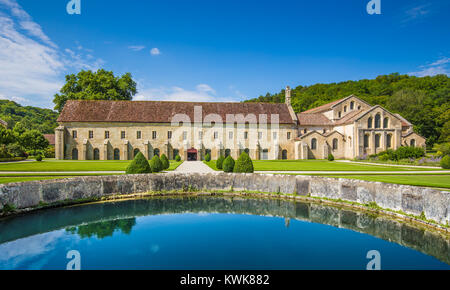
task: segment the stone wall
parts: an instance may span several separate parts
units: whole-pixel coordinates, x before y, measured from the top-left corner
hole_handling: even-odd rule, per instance
[[[209,174],[188,174],[170,173],[163,174],[107,176],[52,180],[0,185],[0,210],[7,204],[19,209],[30,208],[42,203],[49,204],[63,201],[85,199],[120,194],[143,193],[153,191],[202,190],[209,191],[252,191],[272,193],[294,194],[315,197],[346,200],[366,204],[372,202],[385,209],[398,210],[418,216],[423,212],[427,219],[433,220],[442,224],[450,223],[450,192],[440,191],[435,189],[344,179],[287,175],[237,174],[213,173]]]

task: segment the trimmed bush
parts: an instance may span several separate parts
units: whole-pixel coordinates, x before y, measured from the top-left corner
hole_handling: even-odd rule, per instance
[[[164,154],[163,154],[160,159],[162,163],[162,167],[164,171],[165,170],[169,169],[170,165],[170,163],[166,155]]]
[[[222,170],[223,168],[223,163],[225,159],[222,155],[221,155],[216,162],[216,165],[217,169]]]
[[[443,169],[450,169],[450,155],[446,155],[446,156],[442,158],[444,159],[442,159],[440,164]]]
[[[224,172],[228,173],[232,173],[234,170],[235,163],[234,159],[230,156],[228,156],[223,162],[223,168]]]
[[[211,157],[209,153],[207,155],[206,153],[205,160],[205,161],[210,162],[211,161]]]
[[[157,173],[157,172],[161,172],[163,169],[163,165],[160,158],[156,155],[155,155],[150,162],[150,165],[152,172]]]
[[[328,161],[334,161],[335,159],[334,155],[330,153],[328,156]]]
[[[152,173],[152,170],[147,159],[145,157],[140,151],[135,157],[133,161],[129,164],[126,170],[126,174],[145,174]]]
[[[180,162],[181,160],[180,154],[179,156],[178,154],[175,158],[175,161]]]
[[[40,162],[44,159],[43,158],[41,155],[39,155],[37,156],[36,157],[36,161]]]
[[[253,163],[249,155],[245,152],[243,152],[237,160],[235,165],[234,168],[234,172],[237,173],[254,173],[254,168]]]

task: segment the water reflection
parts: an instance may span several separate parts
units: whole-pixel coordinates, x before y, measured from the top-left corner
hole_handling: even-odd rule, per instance
[[[93,204],[41,211],[22,216],[9,218],[0,220],[0,245],[8,242],[35,235],[64,230],[68,233],[77,235],[81,238],[95,237],[101,239],[113,236],[115,232],[119,231],[125,234],[130,234],[136,224],[136,217],[168,214],[193,213],[229,213],[284,217],[286,228],[294,220],[299,220],[329,225],[364,233],[405,246],[435,257],[450,265],[450,242],[448,238],[437,233],[394,220],[365,213],[316,204],[275,200],[263,199],[204,197],[200,198],[178,197],[169,197],[106,203]],[[152,251],[156,252],[160,249],[158,245],[153,245]]]

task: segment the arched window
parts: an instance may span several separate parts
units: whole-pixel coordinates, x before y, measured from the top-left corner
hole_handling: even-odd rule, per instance
[[[349,135],[348,140],[350,149],[351,148],[353,144],[352,143],[352,139]]]
[[[416,140],[415,139],[411,139],[410,144],[411,147],[416,147]]]
[[[287,160],[288,158],[288,154],[287,150],[283,150],[282,153],[282,160]]]
[[[78,151],[75,147],[72,151],[72,160],[77,160],[79,159],[78,155]]]
[[[391,148],[392,146],[392,134],[388,134],[387,137],[386,142],[386,146],[387,148]]]
[[[138,148],[134,149],[134,150],[133,154],[134,152],[134,156],[135,158],[138,154],[139,152],[140,154],[140,150]]]
[[[332,146],[333,150],[338,150],[338,139],[334,138],[336,139],[333,139]]]
[[[383,128],[386,129],[389,127],[389,118],[385,117],[387,118],[384,118],[383,124]]]
[[[315,138],[314,137],[311,141],[311,148],[312,150],[316,150],[317,148],[317,139]]]
[[[93,154],[94,152],[94,160],[100,160],[100,154],[99,149],[95,148]]]
[[[226,158],[231,155],[231,150],[230,149],[226,149],[225,152],[225,158]]]
[[[157,147],[155,150],[154,148],[154,156],[156,156],[160,157],[160,151]]]
[[[376,134],[375,137],[375,148],[380,148],[381,146],[380,142],[381,138],[381,135],[380,134]]]
[[[353,110],[354,108],[354,104],[356,104],[352,101],[350,104],[350,110]]]
[[[368,148],[369,146],[369,141],[370,137],[367,133],[365,136],[364,134],[364,148]]]
[[[115,150],[114,148],[114,160],[120,160],[120,150],[116,148]]]
[[[368,121],[368,125],[367,125],[369,129],[371,129],[373,124],[373,118],[371,117],[369,117]]]
[[[375,117],[375,128],[381,128],[381,115],[379,114],[378,113]]]

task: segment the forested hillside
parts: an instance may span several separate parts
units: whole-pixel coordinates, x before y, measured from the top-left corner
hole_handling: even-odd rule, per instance
[[[394,113],[399,113],[414,124],[416,131],[428,139],[428,145],[450,141],[450,78],[445,75],[439,75],[432,77],[417,77],[405,75],[393,74],[380,76],[372,80],[365,79],[357,81],[348,81],[339,83],[323,84],[317,84],[310,86],[299,86],[292,90],[292,104],[295,112],[301,112],[353,94],[373,105],[380,105]],[[275,94],[269,94],[246,102],[265,102],[280,103],[285,101],[285,95],[284,90]]]
[[[12,129],[16,124],[16,123],[20,122],[24,129],[31,130],[37,130],[44,134],[52,134],[57,126],[58,113],[52,110],[48,109],[43,109],[35,107],[28,106],[24,107],[12,101],[4,100],[0,100],[0,118],[8,123],[8,127]]]

